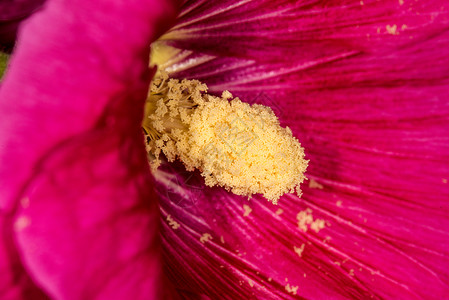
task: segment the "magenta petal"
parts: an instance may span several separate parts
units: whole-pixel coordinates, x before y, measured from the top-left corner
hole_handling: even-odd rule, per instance
[[[158,222],[157,203],[152,192],[152,181],[147,169],[143,148],[139,147],[142,138],[137,131],[131,136],[118,136],[109,128],[102,126],[93,132],[87,133],[60,148],[42,167],[40,175],[36,176],[26,193],[27,197],[16,218],[15,227],[19,245],[27,266],[33,275],[34,279],[56,298],[77,299],[87,298],[110,299],[147,299],[155,297],[161,292],[161,280],[158,235]]]
[[[21,23],[27,18],[41,7],[45,0],[27,0],[23,1],[13,0],[5,0],[0,2],[0,50],[5,50],[9,51],[12,47],[16,38],[18,28]]]
[[[220,57],[234,57],[243,60],[254,60],[278,64],[281,57],[288,58],[282,66],[277,65],[271,69],[280,72],[288,72],[315,61],[338,56],[344,53],[377,52],[384,52],[426,39],[429,35],[438,34],[449,26],[448,8],[444,1],[423,2],[395,0],[377,1],[373,0],[305,1],[291,1],[287,0],[277,1],[268,0],[250,1],[233,1],[229,0],[217,3],[208,1],[189,1],[185,6],[177,25],[164,37],[168,42],[180,48],[193,50],[197,52]],[[247,79],[254,79],[258,74],[248,74]],[[234,73],[234,79],[239,73]],[[221,64],[226,68],[227,64]]]
[[[49,4],[44,12],[36,14],[23,29],[22,34],[24,38],[19,41],[17,52],[10,60],[11,68],[2,81],[0,110],[2,114],[1,131],[0,143],[2,147],[0,173],[2,180],[0,187],[0,206],[8,206],[19,194],[24,182],[37,170],[31,167],[44,157],[54,146],[73,136],[102,125],[97,123],[102,119],[106,126],[115,126],[125,131],[131,126],[138,127],[140,120],[140,102],[150,76],[145,63],[150,41],[163,32],[163,24],[168,25],[168,20],[164,12],[168,10],[168,4],[153,2],[147,3],[147,10],[139,4],[126,4],[126,10],[118,4],[112,7],[108,4],[78,4],[75,9],[63,1],[57,1]],[[139,116],[131,121],[117,116],[107,117],[111,106],[118,107],[127,101],[135,109],[130,117]],[[152,26],[149,20],[153,20],[154,24],[159,26]],[[116,27],[109,24],[114,20]]]
[[[54,1],[48,2],[44,10],[36,14],[23,26],[16,51],[12,58],[0,90],[0,113],[2,117],[0,125],[0,179],[0,206],[2,211],[15,214],[13,225],[10,221],[5,230],[14,228],[17,245],[24,266],[34,281],[55,299],[150,299],[160,295],[161,283],[158,232],[158,214],[140,128],[143,104],[152,73],[148,68],[149,44],[166,29],[176,12],[172,3],[160,1],[75,1]]]
[[[1,276],[0,287],[0,298],[5,300],[28,299],[47,299],[47,296],[39,289],[36,286],[31,280],[23,266],[19,255],[15,249],[12,231],[10,227],[12,226],[11,217],[3,214],[3,212],[0,212],[0,272]]]

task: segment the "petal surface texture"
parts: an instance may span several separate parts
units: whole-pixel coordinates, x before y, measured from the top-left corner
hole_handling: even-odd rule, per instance
[[[18,28],[21,23],[32,14],[38,10],[42,5],[45,0],[4,0],[0,2],[0,50],[10,51],[15,41],[17,33]]]
[[[46,2],[45,8],[34,15],[21,27],[17,45],[0,88],[0,162],[0,203],[2,238],[0,248],[0,267],[7,272],[1,283],[13,286],[5,292],[13,293],[14,284],[30,282],[29,276],[51,299],[152,299],[161,296],[162,281],[160,261],[159,218],[157,203],[147,162],[140,125],[143,112],[143,104],[153,72],[148,67],[149,44],[168,28],[176,15],[174,3],[161,1],[74,1],[55,0]]]
[[[0,287],[0,293],[1,299],[10,300],[17,299],[37,299],[49,299],[32,281],[22,265],[21,259],[16,249],[12,234],[12,230],[11,226],[13,223],[10,217],[1,212],[0,213],[0,272],[1,276]]]
[[[186,1],[177,23],[154,47],[158,63],[174,77],[199,79],[218,95],[225,89],[244,101],[271,106],[280,118],[282,126],[289,126],[304,147],[309,164],[309,186],[304,186],[302,199],[286,194],[275,207],[260,196],[247,200],[220,189],[205,187],[198,173],[185,172],[181,164],[167,166],[156,173],[157,190],[162,199],[162,233],[167,274],[186,298],[267,299],[441,299],[449,297],[449,212],[449,55],[449,7],[445,1],[280,1]]]

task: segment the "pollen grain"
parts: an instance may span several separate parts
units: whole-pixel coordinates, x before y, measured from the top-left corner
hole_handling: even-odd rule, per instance
[[[145,115],[142,126],[145,132],[146,146],[152,170],[157,169],[161,163],[161,153],[171,162],[177,159],[181,160],[189,172],[198,169],[205,180],[205,184],[212,187],[218,185],[238,195],[250,197],[254,194],[261,194],[275,205],[283,194],[296,192],[300,197],[301,191],[299,186],[305,179],[304,175],[308,162],[304,157],[304,150],[289,128],[281,127],[278,119],[270,108],[259,104],[250,105],[233,96],[230,92],[224,91],[220,98],[207,93],[207,86],[197,80],[187,80],[169,79],[166,74],[162,73],[153,80],[145,107]]]

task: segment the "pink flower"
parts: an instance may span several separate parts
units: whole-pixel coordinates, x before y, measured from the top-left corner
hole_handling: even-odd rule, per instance
[[[20,23],[30,15],[38,10],[44,1],[45,0],[6,0],[1,2],[0,3],[0,50],[5,51],[10,51],[14,43],[16,37],[18,26]]]
[[[7,299],[49,297],[59,299],[149,299],[161,296],[163,277],[160,270],[160,245],[158,237],[158,211],[144,149],[140,127],[143,104],[152,73],[148,68],[149,44],[162,33],[174,19],[175,11],[172,3],[153,1],[49,1],[41,12],[35,14],[22,28],[17,46],[0,90],[1,137],[0,196],[1,221],[0,260],[0,298]]]
[[[449,181],[449,56],[449,7],[442,1],[425,2],[393,1],[236,1],[213,2],[201,1],[185,2],[174,25],[169,29],[175,8],[164,2],[99,2],[73,3],[53,0],[25,24],[0,91],[0,161],[0,225],[2,233],[0,247],[0,298],[71,298],[146,299],[157,297],[162,286],[166,297],[178,294],[181,298],[268,299],[443,299],[449,297]],[[205,187],[199,173],[187,173],[181,163],[165,164],[151,180],[139,131],[143,100],[152,73],[146,69],[148,45],[166,30],[154,50],[170,54],[162,65],[173,77],[198,79],[207,83],[214,94],[227,89],[247,102],[261,102],[272,107],[305,147],[309,165],[309,186],[303,186],[303,198],[285,194],[275,207],[260,196],[247,200],[220,189]],[[164,259],[166,281],[160,270],[160,254]],[[157,203],[163,224],[158,229]]]

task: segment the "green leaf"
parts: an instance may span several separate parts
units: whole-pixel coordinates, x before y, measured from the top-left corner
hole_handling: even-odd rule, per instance
[[[9,59],[9,55],[4,53],[0,52],[0,79],[1,79],[7,66],[8,61]]]

